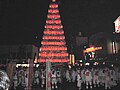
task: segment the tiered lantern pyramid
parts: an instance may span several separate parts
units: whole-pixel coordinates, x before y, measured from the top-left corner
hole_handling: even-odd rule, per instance
[[[44,32],[44,36],[43,34],[41,45],[42,45],[39,51],[39,58],[38,62],[46,62],[46,60],[49,60],[51,62],[68,62],[68,56],[66,44],[65,39],[63,28],[63,25],[61,24],[60,13],[59,15],[58,5],[56,0],[52,0],[52,1],[49,6],[47,18]]]

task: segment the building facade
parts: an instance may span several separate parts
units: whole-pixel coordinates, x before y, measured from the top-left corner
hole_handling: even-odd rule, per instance
[[[119,53],[120,47],[120,40],[119,39],[120,35],[117,35],[113,33],[113,34],[106,33],[102,32],[98,33],[97,33],[91,36],[89,40],[89,45],[92,45],[96,47],[102,47],[102,49],[98,51],[97,50],[97,55],[101,58],[103,58],[106,59],[104,58],[109,59],[115,59],[117,54]]]
[[[74,49],[75,53],[75,57],[77,58],[74,58],[78,60],[83,59],[83,51],[87,46],[88,48],[88,37],[86,37],[78,35],[77,37],[76,35],[76,39],[75,42],[76,40],[75,51]]]
[[[0,63],[7,63],[11,61],[11,60],[15,60],[16,62],[21,63],[22,61],[26,61],[29,57],[29,59],[34,59],[35,56],[38,56],[38,47],[37,47],[33,45],[1,45],[0,48]]]

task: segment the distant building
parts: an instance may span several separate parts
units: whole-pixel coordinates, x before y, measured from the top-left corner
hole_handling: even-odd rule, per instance
[[[75,54],[76,59],[78,59],[78,60],[83,58],[83,53],[84,47],[85,49],[88,45],[88,37],[86,37],[82,36],[80,32],[79,33],[78,37],[77,35],[76,37],[76,41],[75,39],[76,43],[75,48],[75,52],[76,56]]]
[[[118,52],[120,49],[120,42],[118,42],[116,38],[117,38],[119,37],[113,34],[111,34],[100,32],[101,33],[97,33],[91,36],[89,40],[89,44],[94,46],[97,47],[102,47],[102,50],[97,51],[98,55],[102,56],[102,57],[106,56],[105,57],[109,55],[112,55],[118,53]]]
[[[37,47],[33,45],[0,45],[0,61],[1,63],[5,63],[10,62],[7,60],[17,60],[17,62],[22,62],[23,60],[27,60],[29,58],[30,59],[34,59],[34,57],[38,55],[38,47]]]
[[[89,38],[89,45],[92,45],[96,47],[102,47],[103,49],[101,51],[102,54],[106,55],[108,52],[107,44],[109,41],[110,40],[113,38],[111,37],[105,33],[101,32],[100,32],[98,33],[97,33],[93,35]]]
[[[88,44],[88,37],[84,37],[78,36],[76,38],[76,45],[79,46],[83,46]]]

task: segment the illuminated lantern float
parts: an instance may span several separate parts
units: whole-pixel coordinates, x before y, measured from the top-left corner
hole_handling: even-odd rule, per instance
[[[46,22],[45,29],[43,33],[44,33],[41,44],[42,45],[39,51],[39,58],[38,62],[46,62],[46,60],[50,60],[52,62],[68,62],[68,56],[66,44],[65,39],[63,28],[62,23],[61,25],[60,13],[59,15],[58,5],[56,1],[57,0],[52,0],[51,5],[50,3],[49,8]]]
[[[115,31],[116,33],[120,33],[120,16],[115,20],[114,24],[115,22]]]

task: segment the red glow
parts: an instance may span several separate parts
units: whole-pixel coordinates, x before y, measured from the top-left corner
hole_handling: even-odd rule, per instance
[[[43,39],[49,40],[48,39],[54,40],[52,39],[62,40],[66,38],[63,36],[43,36]]]
[[[60,29],[64,27],[61,25],[46,25],[45,28],[50,29]]]
[[[57,0],[52,0],[52,2],[55,2]]]
[[[43,32],[45,33],[43,34],[47,34],[51,35],[49,34],[55,35],[59,35],[60,33],[60,35],[64,34],[64,31],[51,31],[47,30]]]
[[[47,17],[50,19],[59,19],[60,17],[60,15],[48,15]]]
[[[56,14],[60,12],[59,11],[58,9],[49,9],[48,12],[52,14]]]
[[[46,51],[51,50],[53,51],[54,49],[54,51],[59,50],[67,50],[67,48],[65,47],[53,46],[50,46],[46,47],[41,47],[41,50],[45,51],[48,50]]]
[[[51,59],[50,62],[68,62],[68,60],[66,59]],[[38,62],[46,62],[46,60],[44,59],[39,59]]]
[[[52,4],[49,5],[48,13],[45,27],[43,38],[42,37],[43,41],[41,42],[42,46],[40,48],[39,56],[40,60],[39,58],[38,62],[46,62],[47,58],[48,59],[52,62],[68,62],[68,57],[67,48],[65,44],[66,44],[64,38],[65,40],[64,31],[62,30],[63,26],[62,27],[61,23],[58,7],[58,3],[57,5],[55,1],[57,0],[52,0]]]
[[[58,5],[56,4],[50,4],[49,7],[52,8],[58,8]]]
[[[49,24],[61,24],[61,20],[47,20],[46,23]]]
[[[69,55],[66,53],[53,53],[45,54],[47,53],[42,53],[40,54],[39,55],[39,56],[44,57],[55,57],[53,56],[58,57],[64,57]]]
[[[43,41],[45,42],[41,42],[42,45],[65,45],[65,42],[47,42]]]

